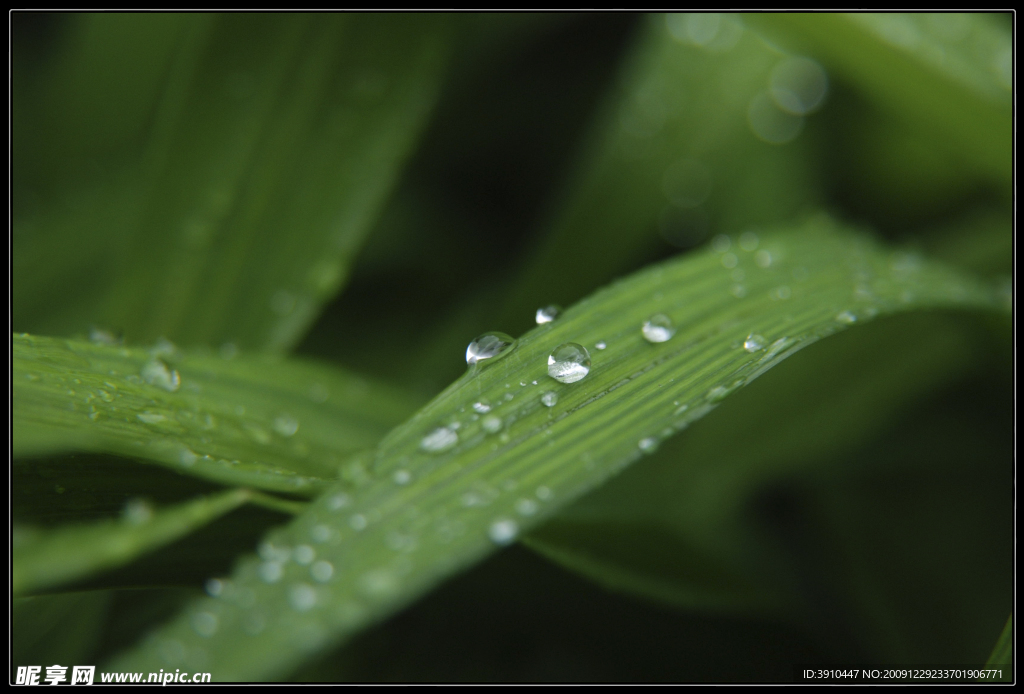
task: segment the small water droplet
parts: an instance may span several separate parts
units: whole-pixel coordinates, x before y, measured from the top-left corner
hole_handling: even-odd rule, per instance
[[[673,337],[675,333],[675,328],[671,319],[667,316],[663,314],[656,314],[646,321],[642,327],[642,332],[644,339],[651,343],[662,343],[667,341]]]
[[[219,620],[217,616],[209,612],[203,612],[195,613],[191,619],[191,624],[193,629],[199,636],[207,638],[211,637],[217,632],[219,625]]]
[[[148,523],[152,520],[154,514],[154,510],[150,502],[141,498],[135,498],[127,501],[122,511],[122,517],[125,523],[135,526],[139,526]]]
[[[307,611],[313,607],[317,601],[317,593],[314,587],[304,583],[299,583],[290,587],[288,593],[288,600],[293,609],[300,612]]]
[[[588,352],[584,347],[576,343],[568,342],[558,346],[550,354],[548,358],[548,372],[549,376],[562,383],[568,384],[578,382],[587,376],[590,370],[591,360]]]
[[[553,495],[551,489],[546,486],[540,486],[534,491],[537,498],[541,500],[546,500],[550,499]]]
[[[751,333],[746,339],[743,345],[745,350],[752,353],[760,350],[764,348],[766,344],[765,338],[761,335]]]
[[[394,472],[392,478],[395,483],[399,485],[403,485],[408,484],[411,480],[411,473],[406,470],[402,469]]]
[[[658,448],[659,442],[655,437],[645,437],[638,442],[638,447],[643,453],[648,454],[655,452]]]
[[[313,542],[320,543],[325,543],[332,537],[333,533],[332,529],[328,526],[319,523],[310,530],[310,536]]]
[[[598,350],[602,350],[606,349],[607,345],[605,341],[599,341],[595,344],[595,348]]]
[[[123,340],[121,336],[111,331],[102,329],[97,327],[90,328],[89,338],[92,343],[97,344],[111,346],[117,346],[121,345]]]
[[[496,433],[502,429],[502,420],[498,417],[493,415],[489,415],[482,420],[481,423],[482,428],[487,432],[491,434]]]
[[[280,580],[283,574],[282,564],[277,561],[265,561],[259,567],[258,572],[260,579],[269,584],[273,584]]]
[[[315,581],[322,583],[329,581],[333,575],[334,571],[333,565],[327,561],[322,560],[314,563],[310,569],[310,574]]]
[[[715,252],[722,253],[728,251],[731,245],[731,240],[727,235],[719,234],[714,237],[711,242],[711,246]]]
[[[284,412],[275,418],[273,424],[273,429],[282,436],[289,437],[293,436],[297,431],[299,427],[299,421]]]
[[[455,431],[448,427],[438,427],[424,437],[420,443],[420,448],[425,451],[431,453],[439,453],[453,448],[458,442],[458,435]]]
[[[524,516],[528,516],[532,515],[537,511],[538,507],[537,503],[530,499],[524,498],[518,500],[515,507],[517,512]]]
[[[515,521],[508,519],[501,519],[492,523],[488,532],[490,538],[495,544],[502,545],[506,545],[513,541],[518,533],[518,526]]]
[[[350,502],[350,497],[344,493],[336,493],[329,498],[327,504],[329,509],[335,511],[339,510],[347,506]]]
[[[154,424],[166,421],[166,416],[162,414],[146,411],[136,415],[137,419],[148,424]]]
[[[205,581],[205,590],[208,595],[212,597],[220,597],[225,591],[226,584],[227,582],[220,579],[212,578]]]
[[[857,321],[857,317],[853,313],[848,310],[845,310],[836,315],[835,320],[842,323],[848,324],[852,324]]]
[[[746,295],[746,289],[743,285],[737,284],[731,288],[731,292],[734,297],[739,298],[744,298]]]
[[[509,335],[499,332],[488,332],[479,336],[468,345],[466,353],[466,361],[468,366],[474,366],[484,361],[493,360],[505,355],[514,349],[516,341]]]
[[[354,514],[349,520],[349,526],[358,531],[365,529],[368,523],[366,517],[361,514]]]
[[[546,324],[552,322],[558,318],[562,311],[561,307],[555,304],[537,309],[535,316],[535,320],[538,325]]]
[[[154,358],[147,362],[142,368],[140,374],[144,381],[151,385],[161,388],[170,392],[174,392],[178,390],[180,386],[180,376],[176,370],[171,370],[159,359]]]
[[[757,249],[759,239],[756,233],[752,231],[745,231],[740,235],[739,242],[740,248],[744,251],[751,252]]]
[[[784,300],[790,298],[791,294],[791,289],[785,285],[781,285],[773,290],[772,294],[773,298]]]
[[[296,562],[302,565],[308,565],[316,558],[316,552],[314,548],[308,545],[299,545],[294,550],[293,557]]]
[[[707,399],[712,402],[716,402],[721,400],[729,394],[729,390],[723,386],[716,386],[707,393]]]
[[[476,402],[472,405],[473,410],[478,413],[483,414],[488,413],[491,409],[490,402],[486,399],[481,399],[480,401]]]
[[[727,269],[731,269],[735,268],[738,262],[738,259],[736,255],[732,253],[726,253],[722,255],[721,260],[722,265]]]
[[[547,407],[552,407],[558,403],[558,397],[556,393],[552,391],[547,391],[542,395],[541,400],[542,404]]]
[[[114,396],[110,393],[100,388],[97,392],[101,399],[105,402],[111,402],[114,400]]]
[[[184,447],[179,451],[178,458],[178,463],[184,467],[192,467],[198,459],[198,455],[186,447]]]
[[[757,265],[762,268],[767,268],[771,266],[772,262],[772,258],[771,253],[766,250],[760,250],[755,253],[754,260]]]

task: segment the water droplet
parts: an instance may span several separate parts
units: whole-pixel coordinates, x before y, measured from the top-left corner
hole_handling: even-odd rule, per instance
[[[571,384],[582,380],[590,372],[591,360],[589,354],[584,347],[576,343],[569,342],[558,346],[550,354],[548,358],[548,375],[561,383]]]
[[[310,530],[310,536],[313,542],[320,543],[325,543],[332,537],[333,533],[332,529],[328,526],[319,523]]]
[[[154,424],[166,421],[166,416],[162,414],[146,411],[136,415],[137,419],[148,424]]]
[[[747,292],[745,287],[740,284],[735,284],[730,290],[732,295],[737,298],[744,298]]]
[[[853,313],[848,310],[845,310],[836,315],[835,320],[842,323],[848,324],[852,324],[857,321],[857,317]]]
[[[399,485],[403,485],[408,484],[411,480],[411,475],[409,471],[402,469],[403,470],[398,470],[393,473],[392,478],[395,483]]]
[[[333,575],[334,571],[333,565],[327,561],[321,560],[313,564],[310,570],[310,574],[315,581],[322,583],[329,581]]]
[[[140,374],[144,381],[151,385],[161,388],[170,392],[174,392],[178,390],[180,386],[180,376],[176,370],[172,371],[159,359],[154,358],[146,363],[142,368]]]
[[[327,503],[330,510],[337,511],[347,506],[350,502],[350,497],[344,493],[336,493],[329,498]]]
[[[716,402],[721,400],[729,394],[728,388],[721,386],[717,386],[711,389],[707,394],[707,399],[712,402]]]
[[[383,597],[395,592],[399,586],[398,581],[392,573],[383,569],[379,569],[368,572],[361,577],[360,584],[364,591],[370,595],[376,597]]]
[[[489,412],[491,408],[490,402],[486,399],[481,399],[480,401],[473,403],[472,407],[474,411],[481,414],[485,414]]]
[[[761,335],[751,333],[746,339],[743,345],[745,350],[752,353],[760,350],[764,348],[766,344],[765,338]]]
[[[222,359],[229,360],[233,359],[237,356],[239,351],[237,346],[234,343],[228,342],[221,345],[219,352]]]
[[[456,432],[448,427],[438,427],[424,437],[420,443],[420,448],[426,452],[435,453],[439,453],[453,448],[458,442],[458,436]]]
[[[760,250],[755,253],[754,260],[757,265],[762,268],[767,268],[771,266],[772,262],[772,258],[771,253],[766,250]]]
[[[772,297],[777,299],[784,300],[790,298],[791,294],[791,291],[789,287],[785,285],[780,286],[775,288],[772,292]]]
[[[510,352],[515,347],[515,340],[509,335],[499,332],[488,332],[479,336],[468,345],[466,353],[466,361],[468,366],[474,366],[481,362],[488,360],[494,360]]]
[[[711,242],[712,249],[716,252],[723,253],[729,250],[731,243],[729,236],[723,234],[719,234],[714,237]]]
[[[670,318],[663,314],[656,314],[646,321],[642,327],[642,333],[644,338],[651,343],[662,343],[667,341],[673,337],[675,333],[675,328]]]
[[[217,616],[209,612],[203,612],[195,613],[191,619],[191,624],[193,629],[199,636],[207,638],[211,637],[217,632],[219,625],[219,620]]]
[[[280,580],[283,574],[283,568],[281,563],[277,561],[265,561],[260,566],[258,570],[259,577],[266,583],[271,584],[275,583]]]
[[[294,435],[297,431],[299,427],[299,421],[287,414],[281,414],[275,418],[273,425],[273,429],[282,436],[289,437]]]
[[[783,60],[773,69],[770,79],[770,92],[775,104],[785,112],[798,116],[806,115],[818,109],[824,101],[828,88],[828,79],[824,70],[815,60],[799,57],[791,57]]]
[[[482,428],[487,432],[493,434],[501,430],[502,426],[502,420],[498,417],[493,415],[489,415],[482,420],[481,423]]]
[[[538,325],[546,324],[552,322],[558,318],[562,311],[561,307],[555,304],[537,309],[535,316],[535,320]]]
[[[288,600],[293,609],[300,612],[309,610],[317,603],[317,593],[314,587],[304,583],[299,583],[290,587],[288,593]]]
[[[736,255],[730,252],[722,255],[721,260],[722,265],[727,269],[735,268],[738,262],[738,259]]]
[[[532,515],[537,511],[538,507],[537,503],[530,499],[523,498],[518,500],[515,506],[517,512],[524,516],[528,516]]]
[[[638,442],[638,447],[643,453],[648,454],[655,452],[659,446],[659,441],[653,437],[645,437]]]
[[[315,549],[308,545],[298,545],[293,552],[293,557],[296,562],[302,565],[308,565],[315,559],[316,553]]]
[[[361,514],[354,514],[349,520],[349,526],[358,531],[365,529],[368,523],[366,517]]]
[[[606,349],[607,345],[605,341],[598,341],[595,345],[595,349],[600,350],[602,350]]]
[[[515,521],[508,519],[501,519],[492,523],[488,532],[490,538],[495,544],[502,545],[506,545],[513,541],[518,533],[518,526]]]
[[[125,523],[135,526],[139,526],[148,523],[152,520],[154,514],[154,510],[150,502],[141,498],[135,498],[127,501],[122,511],[122,517]]]
[[[102,329],[97,327],[90,328],[89,338],[92,343],[97,344],[111,346],[117,346],[122,344],[122,337],[111,331]]]
[[[542,395],[541,400],[542,404],[547,407],[552,407],[558,403],[558,397],[556,393],[552,391],[547,391]]]
[[[751,252],[757,249],[759,241],[758,235],[752,231],[745,231],[740,235],[739,242],[740,248],[744,251]]]
[[[183,447],[178,454],[178,463],[184,467],[189,467],[193,466],[199,457],[198,455],[186,447]]]

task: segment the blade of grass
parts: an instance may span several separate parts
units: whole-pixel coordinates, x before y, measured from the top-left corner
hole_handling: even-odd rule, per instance
[[[153,111],[151,125],[111,150],[92,154],[102,172],[64,183],[59,160],[23,183],[45,194],[37,212],[15,221],[14,323],[20,330],[66,336],[87,331],[92,323],[121,330],[135,343],[167,336],[189,346],[227,344],[280,352],[294,345],[320,306],[343,286],[355,256],[427,118],[439,88],[448,49],[448,20],[444,15],[338,14],[319,16],[296,14],[75,15],[67,62],[49,81],[52,92],[38,109],[47,117],[16,144],[18,163],[49,151],[48,136],[66,122],[89,121],[68,128],[72,140],[89,133],[104,111],[69,97],[67,108],[46,108],[62,94],[90,90],[109,98],[131,101],[130,113]],[[133,62],[131,30],[136,25],[141,33],[171,34],[160,45],[172,51],[139,64],[147,102],[137,93],[110,84],[121,72],[103,72],[109,62]],[[64,252],[66,242],[76,249],[84,238],[90,248],[82,254]]]
[[[649,268],[596,294],[566,311],[562,318],[526,333],[508,355],[463,377],[379,444],[370,479],[352,494],[339,487],[319,499],[288,527],[272,533],[260,548],[261,559],[245,559],[233,574],[231,594],[197,603],[147,643],[113,661],[113,669],[140,670],[205,663],[218,680],[258,680],[285,673],[312,654],[399,609],[450,574],[504,545],[717,407],[724,398],[801,349],[856,322],[930,306],[1001,311],[1005,307],[994,289],[915,256],[890,252],[822,217],[801,225],[746,241],[735,253],[721,241],[711,249]],[[547,377],[547,355],[567,340],[592,348],[593,369],[585,379],[570,386]],[[671,340],[653,345],[641,337],[640,324],[658,312],[669,315],[679,330]],[[216,620],[216,633],[198,634],[192,629],[195,614]],[[745,271],[743,299],[733,293],[737,268]],[[541,404],[547,390],[558,396],[554,406]]]
[[[986,667],[993,667],[1003,665],[1012,665],[1013,634],[1012,621],[1012,613],[1008,618],[999,636],[991,654],[986,663]]]
[[[126,564],[138,557],[185,535],[254,498],[250,490],[238,489],[156,511],[147,503],[129,504],[123,519],[50,530],[30,528],[15,528],[12,561],[12,590],[15,595],[25,595],[87,577],[107,569]]]
[[[179,351],[164,343],[150,350],[15,334],[13,342],[13,452],[16,457],[70,450],[105,452],[159,462],[183,473],[227,484],[312,495],[343,472],[340,467],[357,451],[373,446],[392,426],[413,412],[417,401],[403,392],[374,383],[332,367],[308,361],[239,356],[228,359]]]

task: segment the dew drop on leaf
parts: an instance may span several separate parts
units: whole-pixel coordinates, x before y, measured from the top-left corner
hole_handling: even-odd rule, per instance
[[[556,393],[552,391],[547,391],[542,395],[541,400],[542,404],[547,407],[552,407],[558,403],[558,397]]]
[[[743,346],[746,351],[751,353],[759,351],[765,347],[766,341],[764,337],[758,334],[750,334],[746,339]]]
[[[535,316],[535,320],[538,325],[550,323],[557,319],[562,310],[560,306],[553,304],[548,306],[537,309]]]
[[[586,377],[590,370],[591,360],[588,352],[584,347],[576,343],[569,342],[556,347],[550,354],[548,358],[548,375],[561,383],[575,383]]]
[[[488,532],[490,538],[495,544],[502,545],[506,545],[513,541],[518,533],[518,526],[515,521],[508,519],[501,519],[492,523]]]
[[[426,452],[433,453],[439,453],[453,448],[458,442],[458,435],[451,427],[438,427],[424,437],[420,443],[420,448]]]
[[[667,341],[673,337],[675,333],[675,328],[670,318],[663,314],[656,314],[646,321],[643,325],[641,330],[644,339],[651,343],[662,343]]]
[[[510,352],[515,347],[515,339],[505,333],[497,332],[489,332],[481,335],[472,341],[468,346],[466,352],[466,361],[468,366],[474,366],[481,362],[488,360],[494,360]]]

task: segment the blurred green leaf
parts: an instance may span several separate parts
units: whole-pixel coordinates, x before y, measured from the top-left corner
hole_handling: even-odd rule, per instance
[[[1012,629],[1012,613],[1007,619],[1006,623],[988,660],[985,666],[1012,665],[1013,630]]]
[[[167,337],[189,346],[229,343],[247,349],[286,350],[299,339],[322,305],[343,286],[354,258],[426,120],[439,89],[450,33],[446,16],[415,17],[390,14],[208,14],[152,15],[85,14],[63,17],[70,35],[53,65],[15,100],[14,166],[18,172],[18,204],[14,225],[14,325],[20,330],[68,337],[97,325],[122,331],[133,343]]]
[[[311,495],[342,473],[340,466],[359,450],[374,446],[381,436],[413,411],[417,401],[402,393],[329,366],[304,361],[227,355],[230,359],[180,351],[167,343],[148,350],[24,335],[13,336],[13,385],[14,454],[21,456],[71,450],[108,452],[155,461],[184,473],[232,485]]]
[[[1004,307],[996,291],[913,255],[887,252],[865,239],[818,217],[799,228],[743,237],[735,251],[723,245],[642,271],[572,307],[558,320],[526,333],[506,356],[471,371],[380,443],[369,480],[353,493],[335,487],[286,528],[271,534],[260,548],[261,559],[242,562],[231,579],[236,590],[256,593],[258,608],[227,597],[196,604],[189,613],[207,615],[219,625],[217,633],[197,635],[188,616],[164,628],[157,640],[115,661],[113,668],[133,670],[177,665],[160,644],[173,644],[185,664],[200,651],[225,679],[258,679],[281,674],[316,652],[396,610],[456,570],[503,545],[717,407],[723,399],[801,349],[852,324],[872,317],[927,307],[957,307],[1001,311]],[[571,340],[592,349],[593,371],[577,384],[560,384],[546,374],[552,348]],[[641,336],[641,324],[662,312],[678,327],[672,339],[654,344]],[[743,299],[733,292],[736,268],[746,271]]]
[[[761,13],[744,15],[745,21],[786,45],[808,52],[861,90],[916,131],[921,132],[1007,192],[1011,183],[1011,139],[1012,37],[1008,26],[1002,26],[992,15],[961,13]]]
[[[155,509],[143,499],[126,505],[123,519],[51,530],[17,526],[14,531],[12,589],[15,595],[24,595],[89,576],[100,571],[128,563],[140,555],[153,550],[174,540],[253,499],[253,491],[239,489],[165,509]]]

